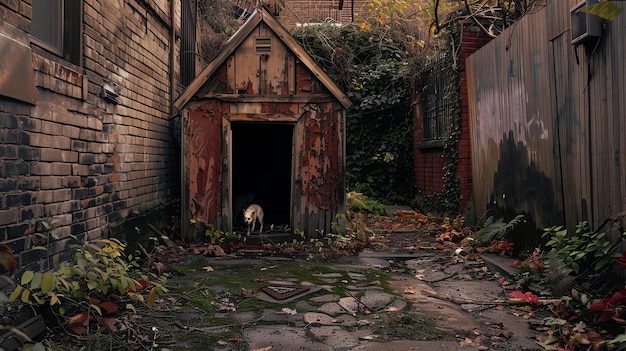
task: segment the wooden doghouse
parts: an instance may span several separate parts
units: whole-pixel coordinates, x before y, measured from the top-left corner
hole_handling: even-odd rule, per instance
[[[264,9],[257,9],[226,44],[221,52],[193,81],[175,103],[176,109],[182,112],[182,219],[187,231],[190,220],[199,220],[225,231],[241,230],[243,207],[252,202],[260,204],[265,210],[265,230],[272,225],[304,233],[309,237],[330,232],[332,223],[337,221],[337,215],[345,212],[345,113],[351,103],[347,97],[272,15]]]

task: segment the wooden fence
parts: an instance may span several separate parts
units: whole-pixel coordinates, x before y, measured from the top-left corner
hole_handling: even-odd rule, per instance
[[[626,208],[626,12],[604,24],[600,41],[586,45],[572,45],[571,10],[579,0],[553,0],[524,17],[494,40],[468,58],[467,64],[475,210],[478,218],[492,207],[511,209],[518,213],[527,213],[539,228],[564,223],[572,230],[578,222],[587,220],[593,228],[598,228],[607,218],[616,216]]]

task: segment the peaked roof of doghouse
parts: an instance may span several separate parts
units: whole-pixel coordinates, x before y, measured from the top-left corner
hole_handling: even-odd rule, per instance
[[[193,97],[225,61],[253,31],[263,21],[317,78],[346,109],[351,105],[351,101],[343,92],[332,80],[314,61],[282,25],[264,8],[260,8],[255,10],[248,19],[236,33],[226,42],[224,47],[221,51],[196,77],[174,103],[176,110],[179,110],[190,101]]]

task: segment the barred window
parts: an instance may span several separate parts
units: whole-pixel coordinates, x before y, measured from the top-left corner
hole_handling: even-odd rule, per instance
[[[454,73],[444,65],[445,59],[445,55],[441,55],[429,62],[422,73],[423,82],[422,95],[424,131],[423,136],[423,141],[434,140],[441,140],[446,138],[448,133],[448,128],[453,120],[453,108],[455,101],[451,98],[454,96],[453,91],[454,87],[452,78]]]

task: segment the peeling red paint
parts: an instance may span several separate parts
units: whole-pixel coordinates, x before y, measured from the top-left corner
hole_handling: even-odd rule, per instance
[[[190,218],[201,220],[207,223],[213,223],[221,206],[221,167],[222,163],[221,144],[221,105],[217,103],[207,103],[200,109],[189,112],[189,180]]]
[[[332,115],[332,106],[317,105],[322,111],[309,110],[303,115],[305,126],[302,161],[303,170],[302,174],[303,196],[307,197],[309,202],[320,209],[329,210],[337,207],[337,191],[339,187],[339,155],[339,139],[337,133],[336,116]]]

